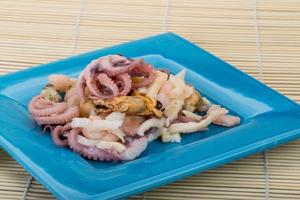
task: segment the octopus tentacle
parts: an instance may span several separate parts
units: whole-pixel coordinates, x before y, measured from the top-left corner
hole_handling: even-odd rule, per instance
[[[39,125],[48,124],[65,124],[71,121],[74,117],[78,117],[79,115],[79,111],[78,107],[69,107],[66,111],[60,114],[55,114],[48,116],[34,116],[34,118],[37,122]]]
[[[88,84],[89,91],[91,92],[92,96],[102,99],[110,99],[118,95],[119,94],[119,90],[117,86],[112,80],[112,79],[105,74],[103,73],[99,73],[101,74],[97,75],[97,82],[99,86],[104,88],[100,89],[98,88],[96,84]]]
[[[76,152],[81,153],[85,147],[85,145],[83,145],[79,143],[78,144],[77,137],[80,132],[81,134],[81,129],[79,128],[74,128],[69,132],[68,137],[68,144],[71,149]]]
[[[112,151],[105,151],[93,146],[92,147],[84,145],[79,143],[77,139],[78,135],[81,133],[81,129],[77,128],[71,130],[68,136],[68,143],[70,147],[73,151],[77,152],[83,156],[88,158],[91,159],[105,161],[115,161],[120,159],[117,153]]]
[[[65,124],[62,129],[63,132],[70,131],[72,129],[70,121],[69,123]]]
[[[69,123],[64,126],[59,125],[55,127],[51,133],[52,139],[55,144],[59,146],[67,146],[68,144],[67,140],[66,139],[68,138],[63,139],[60,137],[65,137],[66,132],[71,129],[70,123]]]
[[[110,56],[105,56],[98,59],[92,61],[81,73],[78,79],[76,87],[78,95],[83,99],[87,96],[91,99],[110,99],[116,96],[121,95],[121,96],[126,95],[130,92],[132,84],[130,74],[142,77],[142,82],[136,83],[136,87],[147,86],[152,83],[155,78],[154,70],[153,70],[152,66],[144,63],[143,59],[132,60],[122,56],[118,55],[112,55]],[[88,95],[84,94],[87,88]]]
[[[131,63],[133,62],[129,59],[125,57],[118,55],[110,55],[112,56],[103,57],[103,58],[101,61],[101,65],[103,68],[104,72],[108,74],[110,76],[115,76],[119,74],[128,72],[128,71],[131,67]]]
[[[51,133],[53,131],[55,127],[52,125],[49,124],[44,126],[42,131],[43,133],[47,132],[48,129]]]
[[[35,117],[36,116],[40,117],[47,116],[54,114],[58,114],[63,112],[67,109],[67,105],[65,102],[53,103],[50,101],[52,104],[49,103],[49,106],[46,106],[46,102],[40,95],[33,97],[29,104],[29,110],[31,114]],[[41,101],[41,105],[40,103]],[[48,105],[48,102],[47,103]]]
[[[138,156],[146,149],[148,142],[147,137],[133,138],[130,140],[126,146],[126,150],[121,153],[117,153],[116,151],[112,150],[102,150],[98,148],[95,146],[87,146],[79,143],[78,140],[78,135],[83,131],[79,128],[75,128],[70,131],[68,135],[68,144],[73,151],[77,152],[83,156],[88,158],[91,159],[103,161],[123,161],[132,160],[136,158]]]
[[[148,143],[148,140],[146,136],[135,139],[133,139],[127,146],[126,150],[120,154],[120,159],[124,161],[132,160],[139,156],[146,148]]]
[[[61,130],[63,126],[59,126],[61,125],[57,126],[56,126],[51,133],[52,140],[56,145],[60,146],[64,146],[66,145],[59,137],[62,132],[61,131]]]
[[[79,76],[78,80],[76,84],[76,89],[79,96],[83,99],[84,99],[84,89],[86,85],[84,76],[83,71]]]
[[[93,147],[85,146],[87,147],[82,150],[83,156],[88,157],[90,159],[104,161],[115,161],[120,160],[120,159],[117,153],[113,151],[108,151],[102,150],[96,147],[92,146]]]
[[[78,95],[83,99],[84,99],[84,87],[85,89],[87,79],[91,78],[90,77],[91,72],[93,71],[98,67],[98,63],[101,58],[97,59],[96,59],[90,62],[80,74],[78,78],[78,80],[76,84],[76,87]]]
[[[96,84],[95,81],[95,71],[91,71],[93,72],[88,72],[86,73],[90,75],[86,75],[86,84],[87,88],[91,94],[97,96],[98,93],[100,93],[99,89],[98,89]]]
[[[129,93],[131,89],[132,81],[130,77],[126,72],[125,74],[121,74],[116,76],[115,79],[116,79],[115,84],[118,86],[119,90],[119,96],[124,96],[128,94]]]
[[[35,107],[37,109],[42,109],[47,108],[53,105],[53,102],[47,99],[41,98],[40,97],[38,101],[33,102],[33,107]]]

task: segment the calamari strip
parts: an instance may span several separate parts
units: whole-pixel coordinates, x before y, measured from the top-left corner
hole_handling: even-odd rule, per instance
[[[186,116],[182,113],[182,112],[178,114],[178,119],[177,117],[176,122],[180,122],[184,123],[191,122],[197,122],[197,120],[195,120]]]
[[[86,138],[91,139],[102,139],[106,133],[109,133],[106,131],[97,131],[87,130],[86,128],[82,128],[82,133]]]
[[[171,134],[167,131],[167,128],[164,128],[163,132],[162,130],[162,138],[161,138],[163,143],[169,143],[167,142],[176,143],[174,142],[179,143],[181,142],[181,137],[179,132],[175,132]]]
[[[207,118],[199,122],[193,122],[181,123],[177,123],[171,124],[169,128],[168,127],[168,131],[170,134],[178,132],[183,133],[189,133],[198,131],[207,127],[212,121],[210,117],[207,117]]]
[[[125,138],[124,140],[125,134],[121,129],[114,129],[116,130],[112,130],[111,133],[112,134],[116,136],[120,139],[122,143],[125,143]]]
[[[82,155],[90,159],[105,161],[115,161],[120,160],[120,158],[116,151],[107,151],[96,148],[98,147],[92,146],[87,146],[79,143],[78,141],[78,137],[81,132],[81,129],[79,128],[75,128],[70,131],[68,137],[68,144],[71,149],[75,152],[77,152]]]
[[[188,117],[194,120],[199,121],[202,119],[202,116],[196,114],[190,111],[186,110],[182,110],[181,112],[187,117]]]
[[[97,148],[104,150],[114,150],[119,153],[124,152],[126,149],[126,147],[122,144],[118,142],[111,142],[103,141],[99,141],[96,145]]]
[[[213,121],[213,125],[214,124],[222,126],[229,127],[235,126],[239,124],[240,124],[241,119],[239,117],[230,115],[223,115],[217,118],[217,119]]]
[[[149,143],[150,142],[157,139],[157,138],[161,136],[162,132],[162,128],[158,128],[154,127],[155,128],[151,128],[146,132],[147,134],[147,138]]]
[[[125,145],[122,144],[118,142],[112,142],[100,140],[94,140],[86,138],[80,135],[79,134],[77,138],[78,142],[79,143],[88,146],[95,146],[100,149],[103,150],[113,150],[119,153],[124,152],[126,149]]]
[[[84,128],[89,131],[115,130],[116,129],[120,128],[123,122],[122,120],[109,120],[93,119],[93,120],[86,118],[73,118],[71,123],[71,127],[74,128]]]
[[[117,112],[113,112],[111,113],[107,116],[106,117],[105,119],[108,120],[112,121],[114,120],[123,121],[126,115],[125,113]]]
[[[135,139],[127,145],[127,149],[123,152],[120,155],[120,159],[126,161],[132,160],[139,156],[146,148],[148,143],[147,137],[140,137],[142,138]]]
[[[99,149],[98,147],[94,146],[90,146],[84,145],[78,142],[78,137],[80,137],[81,128],[77,128],[71,130],[68,136],[68,144],[72,150],[90,159],[105,161],[116,161],[121,160],[126,161],[135,159],[138,156],[146,149],[148,142],[146,137],[142,137],[137,139],[133,139],[126,144],[126,149],[120,153],[116,152],[114,149]],[[96,142],[92,144],[97,144]],[[103,148],[103,146],[99,147]]]
[[[171,124],[169,128],[168,127],[168,132],[171,133],[179,132],[182,133],[189,133],[199,131],[203,129],[206,129],[206,127],[219,117],[228,113],[228,110],[227,110],[216,105],[212,105],[208,111],[207,114],[206,118],[199,122],[178,123]]]
[[[168,80],[163,86],[162,91],[158,94],[158,99],[164,103],[161,104],[165,105],[164,115],[172,122],[173,120],[177,119],[179,113],[182,109],[185,101],[185,99],[189,98],[193,93],[194,91],[193,87],[190,86],[185,83],[184,78],[185,74],[185,70],[182,70],[182,71],[175,75],[170,75]]]
[[[164,124],[164,120],[163,118],[159,119],[153,118],[151,118],[147,120],[142,123],[139,128],[137,132],[137,135],[142,136],[144,136],[146,131],[147,131],[151,128],[158,128],[158,129],[162,128]]]
[[[156,100],[158,93],[162,86],[167,80],[168,79],[168,75],[167,74],[160,71],[155,71],[156,77],[152,84],[149,86],[146,94],[147,96],[152,98],[152,99]]]
[[[229,111],[227,109],[223,108],[219,105],[212,104],[214,105],[211,105],[207,112],[207,115],[211,117],[212,119],[212,121],[214,121],[221,116],[228,114]]]
[[[166,106],[164,111],[162,112],[166,115],[164,116],[167,116],[170,121],[172,121],[176,119],[177,119],[178,115],[178,114],[182,108],[184,104],[184,101],[179,99],[172,99],[167,106]]]
[[[146,87],[141,87],[136,90],[138,93],[146,95],[148,88]]]

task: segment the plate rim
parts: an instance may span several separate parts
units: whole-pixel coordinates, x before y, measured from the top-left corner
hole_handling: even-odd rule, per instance
[[[232,152],[225,152],[217,156],[212,157],[211,159],[219,156],[225,154],[229,154],[226,159],[219,159],[217,164],[212,164],[215,162],[211,162],[207,166],[203,165],[199,168],[200,164],[192,169],[190,167],[196,164],[203,162],[203,160],[197,162],[189,165],[184,166],[180,168],[174,169],[176,175],[171,176],[171,175],[160,174],[156,176],[163,176],[159,180],[155,181],[147,179],[132,183],[128,185],[116,188],[96,195],[91,198],[100,198],[110,199],[119,198],[130,195],[134,194],[137,192],[141,192],[145,189],[149,189],[159,187],[157,186],[163,185],[199,172],[221,165],[230,161],[235,160],[259,151],[273,147],[279,144],[287,142],[300,136],[300,129],[299,129],[283,133],[270,138],[264,139],[267,141],[259,141],[250,145],[251,146],[256,144],[256,148],[252,148],[245,146],[240,150],[244,150],[236,155]],[[58,197],[58,198],[62,199],[69,196],[61,196],[49,183],[41,176],[33,169],[18,155],[14,152],[11,147],[14,144],[7,143],[0,133],[0,143],[1,147],[7,151],[11,156],[29,172],[52,193]],[[70,57],[46,64],[41,65],[31,68],[6,75],[0,76],[0,81],[24,74],[29,73],[35,73],[41,69],[41,68],[45,69],[47,66],[66,61],[81,57],[90,54],[94,54],[100,50],[96,50],[90,52]],[[175,37],[178,39],[183,40],[194,46],[195,45],[173,33],[167,33],[154,36],[149,38],[170,37],[168,36]],[[0,84],[0,95],[6,96],[1,93],[1,89],[5,88],[4,86]],[[133,184],[139,184],[139,187],[127,187]],[[113,47],[130,44],[133,42],[128,42],[128,43],[117,45]],[[112,47],[108,47],[99,51],[103,51],[112,48]],[[140,182],[150,181],[148,183],[144,183],[142,187]],[[186,172],[182,173],[182,168],[184,168]],[[258,81],[269,89],[271,88]],[[250,77],[247,73],[241,72],[249,77]],[[208,52],[208,53],[216,58],[218,58],[212,54]],[[294,102],[288,98],[285,99]],[[74,197],[71,194],[70,198]],[[139,40],[134,42],[141,41]],[[273,91],[278,92],[272,89]],[[232,150],[236,151],[237,149]],[[108,194],[113,193],[115,194]]]

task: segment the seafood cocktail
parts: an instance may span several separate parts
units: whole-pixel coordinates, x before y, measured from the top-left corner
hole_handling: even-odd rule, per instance
[[[46,130],[50,130],[53,141],[57,146],[67,147],[89,159],[104,161],[126,161],[136,159],[147,147],[148,143],[156,139],[161,138],[162,143],[171,142],[180,142],[182,135],[189,133],[199,134],[208,128],[210,124],[229,127],[238,125],[240,121],[239,117],[228,114],[228,110],[218,105],[212,104],[191,85],[185,82],[185,69],[174,76],[165,69],[154,68],[151,64],[147,63],[142,59],[133,59],[118,55],[108,55],[94,60],[84,68],[77,79],[73,79],[61,74],[53,74],[48,77],[48,82],[38,95],[33,97],[28,106],[33,119]]]

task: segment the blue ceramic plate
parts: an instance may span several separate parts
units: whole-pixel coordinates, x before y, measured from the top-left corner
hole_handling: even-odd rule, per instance
[[[3,148],[39,181],[57,197],[61,199],[117,199],[138,193],[223,164],[300,137],[300,106],[292,101],[195,45],[172,33],[160,35],[104,49],[76,56],[48,64],[0,77],[0,141]],[[211,100],[224,106],[242,118],[242,125],[232,128],[224,128],[211,126],[208,131],[185,135],[182,142],[178,144],[163,144],[158,141],[152,142],[147,149],[138,159],[124,163],[109,163],[86,160],[68,149],[55,146],[48,134],[41,134],[41,130],[31,119],[26,107],[32,96],[37,95],[47,80],[47,76],[53,73],[61,73],[75,77],[91,60],[104,55],[117,53],[131,57],[143,57],[149,62],[158,67],[164,67],[175,73],[186,67],[187,72],[187,81],[196,87],[200,92]]]

